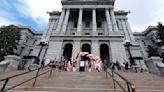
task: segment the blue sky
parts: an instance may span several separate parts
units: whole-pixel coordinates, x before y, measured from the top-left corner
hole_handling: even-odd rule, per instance
[[[49,15],[48,16],[47,11],[50,11],[57,10],[61,11],[61,5],[60,0],[0,0],[0,26],[5,25],[13,24],[30,26],[37,31],[45,31],[46,27],[47,27]],[[115,10],[123,10],[130,11],[132,12],[128,15],[129,21],[129,23],[132,29],[132,31],[142,31],[146,29],[149,25],[156,25],[158,21],[163,22],[164,20],[164,0],[157,0],[159,1],[153,0],[116,0],[115,5]]]
[[[46,26],[41,26],[37,24],[34,20],[27,16],[26,16],[20,12],[19,8],[18,7],[19,3],[20,4],[19,0],[13,0],[13,2],[10,1],[12,0],[1,0],[0,7],[0,13],[1,11],[0,18],[0,23],[1,25],[14,24],[29,25],[31,25],[33,28],[39,30],[37,31],[42,31],[42,27],[43,28]]]

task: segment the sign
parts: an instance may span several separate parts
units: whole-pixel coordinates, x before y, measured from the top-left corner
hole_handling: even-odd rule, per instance
[[[80,61],[80,67],[84,67],[84,61]]]

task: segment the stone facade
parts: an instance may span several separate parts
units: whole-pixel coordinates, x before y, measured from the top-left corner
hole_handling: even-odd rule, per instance
[[[108,62],[111,60],[117,60],[122,64],[126,58],[127,61],[128,55],[128,54],[123,45],[124,40],[130,40],[134,46],[134,48],[132,45],[132,54],[134,57],[137,56],[141,56],[139,45],[135,41],[134,37],[129,25],[127,16],[129,12],[121,11],[114,11],[114,6],[115,0],[104,0],[100,1],[94,0],[61,0],[63,7],[61,12],[56,11],[50,12],[49,13],[50,16],[48,25],[47,29],[43,34],[42,39],[46,39],[49,43],[46,53],[45,57],[53,60],[55,58],[59,61],[60,61],[62,56],[66,57],[67,61],[73,53],[74,54],[75,54],[82,51],[91,52],[93,55],[100,56],[102,60],[107,60]],[[69,53],[70,51],[71,55],[65,54],[63,53]],[[71,50],[67,49],[70,47]],[[105,52],[103,54],[103,51],[107,51]],[[87,46],[86,48],[84,47]]]
[[[48,58],[52,60],[56,59],[56,60],[60,61],[63,56],[68,60],[74,54],[78,53],[82,51],[89,52],[96,56],[100,56],[102,61],[106,60],[110,63],[110,60],[118,60],[122,65],[125,60],[129,60],[129,55],[126,49],[123,44],[124,40],[128,40],[133,44],[130,48],[133,57],[139,57],[146,56],[146,51],[144,56],[142,52],[146,48],[141,48],[141,44],[134,38],[139,39],[136,37],[142,38],[145,36],[141,34],[143,33],[133,35],[127,18],[128,12],[122,11],[114,11],[114,6],[115,0],[61,0],[63,7],[61,12],[57,11],[49,12],[50,17],[49,22],[46,29],[43,33],[35,32],[32,28],[23,26],[18,26],[22,29],[21,32],[22,34],[20,44],[17,51],[20,56],[29,56],[27,55],[37,56],[41,47],[38,44],[41,39],[46,39],[48,42],[48,46],[44,47],[41,53],[40,59],[44,58],[44,57]],[[138,66],[144,68],[142,69],[147,69],[143,60],[142,61],[136,62]]]
[[[135,32],[133,33],[136,41],[140,46],[141,53],[145,60],[148,59],[148,55],[147,50],[148,52],[148,46],[156,46],[157,44],[157,34],[156,36],[157,32],[157,27],[155,26],[149,26],[145,31],[141,32]]]
[[[17,49],[16,53],[21,57],[26,56],[37,56],[39,51],[40,47],[38,44],[38,42],[39,42],[41,38],[43,33],[34,31],[30,26],[14,25],[18,27],[19,27],[19,28],[21,32],[21,37],[19,43],[18,47],[17,45]]]

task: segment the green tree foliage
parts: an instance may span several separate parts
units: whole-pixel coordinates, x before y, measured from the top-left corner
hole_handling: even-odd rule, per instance
[[[158,49],[157,47],[151,46],[149,44],[148,49],[148,57],[155,56],[159,56]]]
[[[18,43],[20,39],[20,30],[17,26],[11,25],[7,26],[4,26],[0,28],[0,61],[4,60],[4,56],[16,54],[15,53],[14,51],[17,49],[17,45],[20,43]]]
[[[164,45],[164,28],[163,24],[159,22],[157,27],[158,29],[157,35],[160,40],[162,41],[162,45]]]

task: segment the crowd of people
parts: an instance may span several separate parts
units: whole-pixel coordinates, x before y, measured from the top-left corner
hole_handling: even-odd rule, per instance
[[[56,68],[60,71],[68,71],[68,62],[70,61],[65,61],[65,59],[61,59],[61,60],[60,62],[56,60],[56,58],[53,60],[47,59],[49,58],[44,58],[40,63],[41,67],[43,67],[47,65],[48,65],[53,68]],[[111,68],[113,70],[121,70],[122,67],[119,61],[117,60],[112,60],[109,62],[108,60],[108,63],[105,59],[103,65],[104,70],[107,68]],[[92,70],[91,69],[92,65],[93,66],[91,62],[88,62],[87,66],[84,66],[84,63],[86,62],[82,62],[80,61],[79,71],[85,71],[84,68],[84,67],[88,67],[88,70],[86,71],[91,72]],[[97,61],[95,61],[94,64],[94,69],[93,71],[98,72],[100,72],[102,70],[101,63]],[[77,71],[76,66],[77,62],[75,63],[74,63],[70,66],[72,66],[72,71],[75,72]],[[129,63],[127,62],[122,63],[124,64],[125,71],[126,70],[130,69],[129,68]]]

